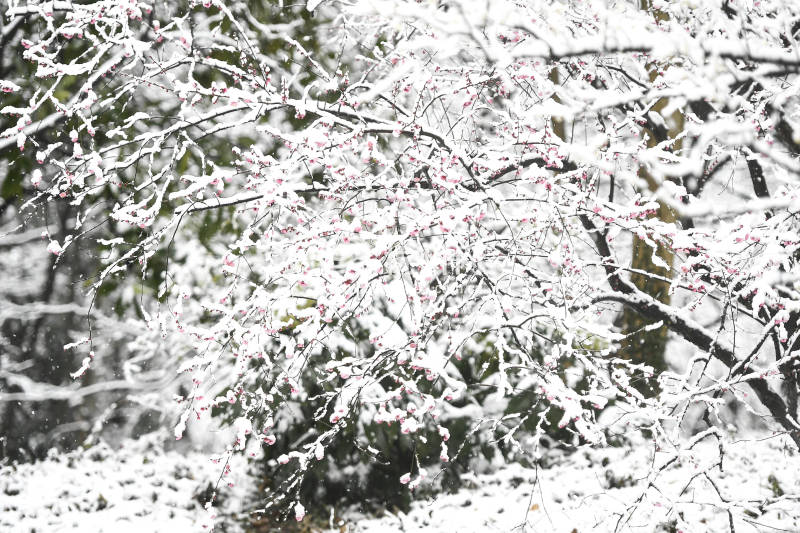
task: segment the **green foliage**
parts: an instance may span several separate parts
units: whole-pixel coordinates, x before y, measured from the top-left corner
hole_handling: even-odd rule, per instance
[[[784,495],[784,491],[775,475],[771,473],[768,477],[769,488],[772,492],[774,497],[778,498]]]

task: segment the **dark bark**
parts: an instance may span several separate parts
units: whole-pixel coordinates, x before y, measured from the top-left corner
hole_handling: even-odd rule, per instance
[[[737,374],[742,375],[745,370],[731,349],[723,345],[702,328],[675,314],[672,309],[635,290],[629,286],[627,293],[606,294],[598,297],[594,301],[615,301],[650,319],[663,321],[670,330],[697,347],[707,352]],[[760,402],[769,412],[771,417],[785,429],[795,443],[800,449],[800,428],[790,413],[782,397],[771,389],[765,379],[761,378],[747,379],[747,384],[755,393]]]

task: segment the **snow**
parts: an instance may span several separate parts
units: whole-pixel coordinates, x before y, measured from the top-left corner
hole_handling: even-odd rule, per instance
[[[0,84],[10,103],[0,149],[15,148],[0,173],[23,178],[23,205],[42,210],[1,224],[15,227],[0,242],[0,314],[0,381],[16,388],[0,394],[0,402],[64,400],[89,423],[106,398],[78,406],[78,400],[103,391],[136,390],[137,378],[178,370],[192,386],[179,394],[173,445],[186,452],[191,432],[227,403],[238,418],[225,432],[204,431],[239,452],[275,442],[296,425],[309,427],[275,458],[294,476],[275,500],[289,502],[315,461],[336,461],[332,444],[343,430],[397,421],[405,440],[428,443],[425,432],[437,424],[444,467],[460,459],[446,426],[461,418],[510,431],[497,438],[542,460],[538,470],[515,465],[471,476],[462,491],[424,501],[436,472],[413,468],[399,479],[420,498],[409,513],[366,516],[344,512],[343,525],[355,531],[450,530],[678,531],[799,529],[796,400],[799,220],[797,58],[797,2],[658,1],[660,15],[633,2],[609,2],[423,1],[300,2],[291,21],[259,22],[247,3],[201,2],[211,10],[158,9],[138,1],[48,2],[23,6],[10,0],[4,37],[27,66]],[[178,453],[132,441],[119,450],[103,445],[30,464],[0,466],[0,531],[206,530],[254,507],[243,457],[211,463],[206,452]],[[658,395],[646,398],[633,381],[651,373],[615,348],[633,329],[612,319],[622,305],[686,341],[672,371],[660,373]],[[628,434],[645,428],[676,449],[657,450],[649,440],[568,453],[522,446],[549,432],[547,413],[559,412],[561,434],[600,444],[616,434],[605,422],[617,409]],[[35,362],[61,360],[42,339],[41,315],[85,313],[89,328],[71,333],[64,349],[74,348],[75,383],[61,385]],[[92,321],[106,313],[132,318],[143,315],[135,341],[105,343],[94,337]],[[761,422],[793,432],[795,447],[772,435],[742,441],[718,428],[762,428]],[[317,524],[327,516],[311,500],[288,503],[301,523]],[[195,495],[221,482],[226,499],[214,510]],[[633,267],[635,237],[648,246],[649,268]],[[669,285],[668,293],[639,288],[640,277]],[[511,407],[516,394],[535,397],[536,408]],[[86,288],[88,308],[61,297]],[[38,321],[31,336],[7,320]],[[521,435],[531,414],[540,419],[534,435]],[[39,229],[43,238],[38,255],[27,253]],[[313,419],[302,420],[300,402],[314,408]],[[97,275],[80,273],[82,253]],[[311,431],[327,420],[332,427],[320,435]],[[61,268],[32,274],[39,263]],[[710,423],[718,427],[680,440]],[[114,32],[93,31],[99,21]]]
[[[800,527],[800,456],[788,448],[788,442],[776,437],[758,441],[740,441],[726,449],[721,472],[717,465],[719,457],[716,443],[707,441],[700,443],[656,477],[647,477],[653,459],[653,450],[644,443],[635,447],[589,449],[560,457],[545,468],[533,469],[511,464],[494,473],[473,476],[459,492],[414,503],[409,513],[386,513],[379,518],[345,514],[346,531],[363,533],[383,533],[413,531],[422,533],[528,531],[566,532],[659,531],[729,531],[729,517],[726,509],[730,509],[736,531],[798,531]],[[658,452],[654,461],[657,468],[673,456],[670,452]],[[705,475],[713,481],[726,503],[720,497]],[[772,486],[786,494],[778,497]],[[675,529],[668,529],[673,519]]]
[[[224,461],[215,464],[208,455],[200,452],[180,453],[176,451],[163,452],[129,440],[122,449],[114,450],[103,444],[62,455],[53,454],[46,460],[32,464],[0,466],[0,531],[115,533],[138,532],[168,532],[172,533],[207,531],[214,522],[203,508],[199,494],[217,483],[223,470]],[[249,483],[243,482],[245,469],[243,456],[233,456],[231,471],[220,484],[220,509],[214,509],[220,521],[223,514],[235,512],[242,504]]]
[[[736,531],[799,531],[800,525],[800,457],[783,437],[766,437],[739,441],[725,446],[721,469],[719,447],[713,438],[686,440],[682,451],[655,451],[647,441],[619,447],[588,448],[572,453],[548,450],[539,469],[510,464],[492,473],[466,474],[460,491],[417,499],[408,513],[386,511],[381,517],[365,516],[355,511],[336,510],[337,524],[297,502],[291,518],[314,524],[328,523],[332,532],[387,533],[413,530],[422,533],[517,531],[591,532],[632,531],[729,531],[729,510]],[[197,495],[219,479],[225,462],[213,463],[206,452],[157,451],[155,447],[130,441],[117,451],[105,445],[61,455],[34,464],[8,465],[0,468],[0,531],[114,532],[167,531],[174,533],[208,531],[210,523],[225,524],[226,531],[237,531],[232,516],[246,517],[256,483],[247,476],[243,456],[232,456],[230,473],[220,484],[220,508],[207,513]],[[429,469],[427,480],[437,475]],[[425,480],[417,490],[425,491]]]

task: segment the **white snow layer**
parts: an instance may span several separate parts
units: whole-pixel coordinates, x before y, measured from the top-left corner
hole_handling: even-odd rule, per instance
[[[387,513],[374,518],[339,508],[321,517],[310,511],[304,519],[314,532],[326,527],[338,532],[387,533],[405,531],[436,533],[510,531],[541,532],[680,531],[685,533],[711,531],[737,531],[800,531],[800,456],[781,436],[726,444],[720,467],[720,450],[713,438],[705,439],[689,450],[654,452],[652,446],[588,449],[546,460],[546,466],[534,470],[511,464],[492,474],[468,475],[460,491],[415,502],[409,513]],[[0,532],[182,532],[209,531],[209,525],[226,522],[226,531],[237,531],[239,526],[228,522],[234,516],[244,517],[253,500],[245,498],[256,482],[247,478],[244,458],[236,455],[231,463],[232,471],[218,484],[222,495],[218,508],[209,513],[198,501],[197,495],[220,478],[224,461],[213,464],[205,453],[156,452],[140,446],[115,450],[98,446],[88,450],[53,456],[36,464],[8,465],[0,468]]]
[[[679,453],[676,460],[656,475],[650,474],[652,467],[657,472],[676,455],[665,450],[654,454],[652,447],[589,449],[563,457],[545,468],[528,469],[513,464],[492,474],[474,477],[470,487],[449,495],[440,495],[428,502],[416,502],[409,513],[387,514],[381,518],[349,517],[348,531],[364,533],[417,532],[565,532],[661,531],[665,532],[800,531],[800,455],[783,439],[777,437],[759,441],[741,441],[725,448],[721,471],[719,449],[716,442],[705,441],[686,452]]]
[[[131,443],[131,449],[113,450],[102,444],[88,450],[50,456],[47,460],[32,464],[0,466],[0,533],[46,533],[67,532],[98,533],[143,533],[208,531],[226,515],[238,511],[250,484],[242,482],[247,468],[243,456],[232,457],[230,474],[223,476],[225,460],[214,463],[208,455],[200,452],[180,453],[175,451],[161,452]],[[209,483],[223,494],[216,509],[206,510],[202,504]]]

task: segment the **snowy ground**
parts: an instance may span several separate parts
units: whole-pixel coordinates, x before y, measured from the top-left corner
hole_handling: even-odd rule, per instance
[[[223,464],[212,462],[207,454],[198,453],[161,452],[138,443],[132,443],[131,449],[112,450],[105,446],[96,446],[85,452],[79,451],[52,457],[46,461],[0,468],[0,532],[50,533],[61,532],[102,533],[140,533],[208,531],[212,521],[202,504],[206,500],[204,493],[209,484],[216,485],[223,470]],[[225,494],[216,513],[237,512],[247,489],[244,458],[236,455],[231,472],[220,485],[224,488]]]
[[[677,455],[665,452],[655,454],[644,447],[637,449],[608,448],[581,452],[563,458],[548,468],[528,470],[515,466],[475,478],[471,488],[452,495],[440,496],[430,502],[417,502],[409,514],[388,515],[380,519],[351,519],[350,531],[375,533],[400,531],[437,532],[486,532],[491,531],[574,532],[639,531],[691,532],[728,531],[731,517],[737,533],[748,531],[800,531],[800,455],[788,452],[779,439],[734,444],[725,451],[722,473],[718,467],[719,451],[715,443],[700,443],[691,451],[678,454],[679,458],[657,476],[643,477],[654,463],[657,468]]]
[[[462,491],[427,501],[417,501],[410,512],[373,517],[344,513],[344,522],[332,524],[334,531],[381,533],[418,531],[431,533],[504,531],[553,532],[655,531],[676,532],[729,531],[731,519],[737,533],[749,531],[800,531],[800,458],[780,437],[728,445],[719,468],[719,449],[714,439],[706,439],[685,452],[656,452],[646,446],[589,450],[563,456],[539,470],[510,466],[492,474],[473,476]],[[115,451],[102,447],[55,457],[35,465],[6,466],[0,469],[0,532],[182,532],[205,531],[211,522],[198,497],[209,484],[218,481],[223,465],[212,463],[205,454],[149,451],[144,445]],[[241,512],[247,488],[246,466],[240,457],[222,484],[224,497],[216,511],[220,518]],[[306,520],[320,525],[326,518],[308,516]],[[658,475],[647,475],[653,465]]]

